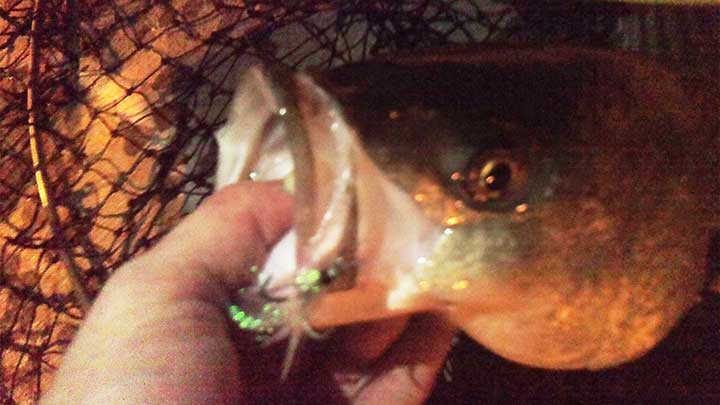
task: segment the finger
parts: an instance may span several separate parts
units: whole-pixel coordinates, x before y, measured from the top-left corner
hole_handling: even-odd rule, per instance
[[[427,314],[419,316],[411,320],[408,327],[398,341],[394,344],[380,361],[368,370],[368,379],[353,399],[353,403],[366,404],[382,404],[386,403],[401,404],[418,404],[423,402],[432,390],[438,372],[443,365],[450,348],[454,330],[447,322],[436,316]]]
[[[223,300],[221,291],[232,291],[249,283],[251,279],[250,268],[263,262],[271,246],[275,244],[290,227],[292,220],[292,198],[282,190],[281,184],[277,182],[267,183],[244,182],[224,188],[211,196],[193,213],[186,218],[171,232],[152,249],[134,260],[126,266],[128,273],[135,272],[131,278],[138,277],[140,273],[153,280],[171,280],[177,293],[202,296],[208,299]]]
[[[376,360],[400,337],[408,322],[408,317],[400,317],[348,326],[340,329],[331,337],[332,341],[327,345],[336,349],[329,361],[334,364],[338,364],[337,368],[342,368],[350,366],[361,368],[369,365]]]

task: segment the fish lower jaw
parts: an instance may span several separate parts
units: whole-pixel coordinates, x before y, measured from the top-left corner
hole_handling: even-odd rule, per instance
[[[648,352],[665,335],[660,333],[646,339],[639,339],[631,334],[615,336],[607,331],[601,331],[579,325],[569,328],[557,325],[548,320],[548,315],[553,310],[549,307],[543,308],[539,306],[534,311],[525,309],[503,312],[492,311],[487,313],[472,312],[465,308],[461,311],[448,310],[445,315],[448,319],[476,341],[501,357],[528,366],[556,370],[597,370],[611,368],[639,358]]]
[[[563,370],[584,369],[595,369],[603,367],[593,366],[593,359],[597,357],[600,345],[589,345],[585,342],[577,342],[571,345],[560,344],[543,330],[534,330],[526,325],[518,325],[523,322],[518,320],[516,314],[500,314],[494,313],[486,315],[469,317],[450,313],[448,316],[452,323],[456,325],[473,339],[494,353],[508,360],[528,366],[549,369]]]

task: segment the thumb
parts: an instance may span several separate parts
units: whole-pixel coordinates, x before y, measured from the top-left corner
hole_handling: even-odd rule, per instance
[[[233,291],[251,282],[250,267],[263,263],[270,249],[290,227],[292,222],[292,197],[284,192],[279,182],[256,183],[252,182],[242,182],[224,188],[211,196],[192,214],[185,219],[151,250],[125,266],[128,272],[143,272],[152,279],[163,278],[176,281],[178,290],[212,300],[221,300],[227,291]]]

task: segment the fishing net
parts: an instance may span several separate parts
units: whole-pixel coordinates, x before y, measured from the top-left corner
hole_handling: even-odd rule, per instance
[[[92,298],[117,266],[152,244],[209,194],[216,156],[212,134],[222,122],[242,67],[260,60],[301,68],[326,68],[359,61],[375,55],[459,43],[563,43],[618,46],[663,55],[679,55],[697,34],[703,43],[705,30],[684,26],[717,17],[709,10],[683,11],[680,23],[672,10],[589,3],[555,2],[440,0],[371,1],[131,0],[3,0],[0,4],[0,292],[0,403],[30,403],[46,389],[83,315],[84,300]],[[716,48],[697,46],[694,55],[701,60]],[[437,392],[450,392],[446,385]]]

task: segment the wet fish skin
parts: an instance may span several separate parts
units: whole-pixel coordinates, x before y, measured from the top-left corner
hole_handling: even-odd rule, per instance
[[[632,55],[605,51],[565,49],[499,49],[432,53],[341,68],[315,77],[336,98],[376,164],[421,205],[427,216],[453,230],[431,255],[432,264],[423,268],[419,277],[430,290],[420,298],[444,303],[442,312],[483,345],[511,360],[547,368],[601,368],[634,359],[653,347],[697,300],[707,278],[709,239],[720,226],[718,207],[720,169],[717,124],[703,120],[697,109],[713,107],[693,105],[690,93],[678,74]],[[518,197],[471,204],[451,174],[464,171],[472,156],[483,153],[489,158],[499,153],[517,163],[527,178]]]

